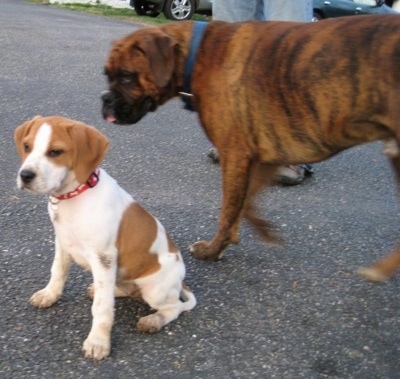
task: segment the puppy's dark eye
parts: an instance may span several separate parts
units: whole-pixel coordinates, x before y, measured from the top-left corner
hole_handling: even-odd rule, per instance
[[[59,149],[52,149],[54,150],[50,150],[47,155],[51,158],[55,158],[59,156],[63,153],[63,151]]]
[[[23,146],[24,152],[27,153],[30,151],[30,147],[29,147],[28,143],[24,143]]]

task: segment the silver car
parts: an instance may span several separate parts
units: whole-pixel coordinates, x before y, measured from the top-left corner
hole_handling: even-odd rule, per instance
[[[193,15],[195,13],[211,14],[212,8],[212,0],[130,0],[130,4],[135,10],[138,15],[146,15],[152,17],[157,17],[162,11],[166,18],[178,21],[186,20],[190,19]]]

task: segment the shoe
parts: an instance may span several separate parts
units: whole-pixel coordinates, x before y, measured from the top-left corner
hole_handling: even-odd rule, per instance
[[[276,175],[276,180],[278,184],[285,185],[297,185],[303,182],[304,179],[311,176],[314,172],[312,166],[307,164],[300,165],[289,165],[280,167]],[[214,164],[219,164],[219,154],[217,148],[211,148],[207,154]]]
[[[208,156],[212,161],[215,164],[219,163],[219,154],[217,149],[216,148],[211,148],[207,154]]]
[[[276,175],[276,180],[279,184],[286,185],[297,185],[303,182],[303,180],[313,174],[313,169],[311,165],[304,164],[302,165],[292,165],[284,166],[280,167]]]

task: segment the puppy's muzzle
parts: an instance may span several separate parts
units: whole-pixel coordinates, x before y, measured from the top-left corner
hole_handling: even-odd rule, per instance
[[[20,175],[21,180],[24,184],[28,184],[32,182],[36,176],[36,173],[33,171],[28,169],[24,169],[20,172],[19,176]]]

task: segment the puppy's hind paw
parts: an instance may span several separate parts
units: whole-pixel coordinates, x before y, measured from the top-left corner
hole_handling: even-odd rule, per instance
[[[30,300],[29,300],[31,305],[38,308],[47,308],[51,306],[55,303],[57,302],[61,295],[53,292],[46,288],[43,289],[39,291],[38,291],[31,296]]]
[[[143,332],[154,333],[159,332],[164,325],[165,325],[165,321],[164,317],[160,314],[159,313],[156,313],[143,317],[140,318],[137,324],[138,329]]]

